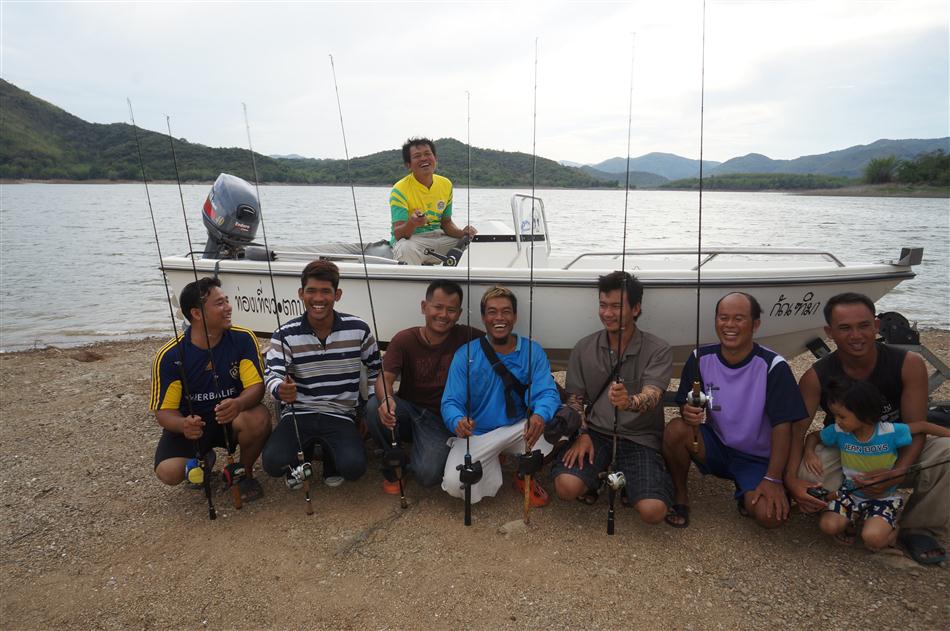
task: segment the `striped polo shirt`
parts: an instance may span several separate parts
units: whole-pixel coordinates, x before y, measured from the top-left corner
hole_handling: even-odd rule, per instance
[[[381,362],[376,341],[367,324],[359,317],[335,311],[332,329],[324,344],[316,335],[304,315],[290,320],[274,333],[266,357],[266,371],[265,380],[268,391],[278,400],[277,389],[288,373],[297,385],[296,410],[304,412],[314,412],[354,420],[359,401],[360,374],[362,365],[367,367],[371,395]]]

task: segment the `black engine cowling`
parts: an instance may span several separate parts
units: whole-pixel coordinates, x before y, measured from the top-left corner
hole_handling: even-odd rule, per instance
[[[260,212],[258,198],[252,185],[242,179],[232,175],[223,173],[218,176],[203,206],[202,219],[208,233],[208,239],[202,258],[227,259],[243,259],[245,247],[253,243],[260,221]]]

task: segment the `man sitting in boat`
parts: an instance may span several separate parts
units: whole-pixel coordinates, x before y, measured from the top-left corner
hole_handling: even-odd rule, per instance
[[[646,523],[654,524],[662,522],[673,502],[672,483],[661,453],[664,424],[662,397],[672,376],[672,355],[669,343],[638,328],[636,322],[641,313],[643,285],[628,273],[617,271],[598,278],[599,316],[604,328],[580,340],[571,352],[566,379],[567,403],[582,416],[580,434],[551,468],[558,497],[564,500],[582,499],[589,503],[595,502],[601,483],[600,474],[612,463],[613,435],[616,429],[618,443],[613,470],[624,472],[626,503],[634,507]]]
[[[843,481],[839,450],[817,447],[823,474],[820,481],[802,463],[803,439],[818,408],[825,410],[825,426],[835,422],[826,402],[826,385],[832,379],[865,380],[875,385],[885,401],[880,420],[907,423],[927,420],[928,377],[925,363],[920,355],[875,341],[880,325],[873,302],[864,294],[844,293],[832,297],[824,306],[825,332],[836,344],[836,350],[818,360],[802,377],[799,384],[809,416],[795,426],[786,476],[789,491],[804,512],[816,512],[825,508],[827,503],[807,495],[807,489],[821,482],[825,489],[837,490]],[[922,564],[936,564],[946,560],[946,551],[939,542],[946,541],[950,527],[950,466],[945,465],[924,470],[900,480],[889,479],[874,485],[875,480],[887,477],[917,462],[925,464],[950,460],[950,438],[919,435],[909,445],[901,449],[893,468],[861,476],[859,484],[873,484],[862,492],[877,494],[896,484],[913,487],[913,493],[904,510],[898,541],[916,561]],[[854,534],[845,536],[844,542],[854,541]]]
[[[675,527],[686,527],[689,522],[687,478],[690,462],[694,462],[702,473],[732,480],[736,486],[735,498],[740,514],[753,517],[760,526],[770,528],[781,526],[788,518],[789,506],[782,478],[788,456],[792,423],[806,417],[806,409],[791,369],[783,357],[753,342],[753,337],[760,324],[761,308],[753,296],[740,292],[732,292],[720,299],[715,309],[715,330],[721,343],[699,348],[691,354],[683,368],[677,398],[682,415],[672,420],[665,429],[663,450],[674,484],[674,504],[666,522]],[[707,400],[700,406],[691,393],[695,381]]]
[[[218,279],[207,277],[185,285],[178,302],[189,325],[178,338],[168,342],[157,353],[153,364],[150,406],[163,430],[155,455],[155,474],[164,484],[177,485],[185,479],[186,471],[197,464],[189,461],[200,454],[210,472],[213,463],[215,447],[240,445],[240,460],[246,476],[239,484],[243,501],[250,501],[263,495],[260,485],[253,477],[253,466],[260,454],[270,430],[270,414],[261,402],[264,392],[262,363],[256,336],[249,330],[231,325],[232,309]]]
[[[458,324],[462,309],[463,290],[456,282],[439,278],[428,285],[421,308],[425,324],[403,330],[393,336],[383,357],[383,369],[376,381],[375,396],[368,401],[366,410],[367,428],[381,448],[386,449],[392,444],[394,431],[398,440],[412,443],[409,467],[420,486],[431,487],[441,482],[449,449],[447,443],[452,435],[443,423],[440,406],[449,367],[457,348],[472,340],[485,335],[481,330]],[[399,490],[396,474],[392,469],[383,468],[383,488],[386,493],[397,494]],[[394,383],[399,379],[398,397],[394,390]]]
[[[554,448],[542,436],[545,427],[560,406],[560,397],[545,353],[539,343],[514,334],[513,328],[517,320],[517,299],[509,289],[497,286],[486,291],[479,304],[487,336],[468,343],[457,350],[450,366],[441,406],[444,423],[457,437],[451,439],[450,450],[445,466],[442,488],[452,496],[462,498],[464,493],[458,468],[462,465],[468,444],[473,461],[482,461],[483,474],[481,480],[471,486],[471,502],[476,503],[484,496],[495,496],[503,481],[499,457],[502,453],[515,456],[534,448],[546,455]],[[532,476],[531,501],[532,506],[545,506],[549,496]],[[524,481],[516,477],[513,484],[523,493]],[[500,371],[507,371],[509,387],[503,382]]]
[[[464,236],[474,237],[478,230],[469,225],[462,229],[458,228],[452,219],[452,184],[450,180],[435,173],[437,162],[435,145],[429,138],[411,138],[402,147],[402,156],[406,167],[411,172],[393,186],[390,197],[393,255],[399,261],[414,265],[442,263],[442,259],[427,253],[428,249],[444,256]]]
[[[263,451],[262,466],[271,477],[291,476],[291,471],[298,463],[298,451],[303,451],[307,459],[312,458],[315,442],[323,447],[325,483],[332,486],[344,480],[356,480],[365,473],[367,462],[362,438],[356,424],[356,415],[360,400],[360,364],[367,367],[371,387],[379,371],[380,357],[376,341],[367,323],[358,317],[336,311],[333,306],[343,296],[339,284],[339,271],[335,263],[317,259],[306,266],[301,275],[301,288],[297,291],[306,313],[287,322],[273,334],[267,356],[266,387],[274,397],[283,403],[281,417]]]

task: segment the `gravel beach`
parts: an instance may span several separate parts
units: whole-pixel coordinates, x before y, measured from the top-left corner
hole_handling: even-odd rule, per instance
[[[209,522],[203,494],[188,489],[163,487],[152,475],[153,452],[161,431],[147,408],[150,362],[160,339],[0,354],[0,495],[1,628],[5,629],[605,629],[946,629],[950,623],[950,572],[946,567],[924,568],[898,554],[871,554],[859,546],[844,548],[819,533],[815,518],[795,514],[785,528],[767,532],[737,514],[728,483],[691,472],[692,522],[687,530],[645,525],[618,502],[616,536],[606,536],[606,497],[593,506],[556,501],[533,513],[528,532],[501,534],[498,527],[521,516],[520,498],[510,486],[473,507],[473,527],[462,524],[463,505],[438,489],[426,490],[408,482],[409,509],[401,511],[397,498],[381,494],[378,458],[371,458],[369,472],[362,480],[335,488],[315,484],[313,517],[305,515],[304,497],[258,471],[266,496],[236,512],[219,484],[214,497],[219,519]],[[924,331],[923,342],[950,364],[950,331]],[[812,363],[809,355],[791,360],[797,377]],[[950,400],[950,386],[944,384],[938,396]]]

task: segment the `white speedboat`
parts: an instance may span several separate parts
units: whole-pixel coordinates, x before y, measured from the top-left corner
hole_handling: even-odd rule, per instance
[[[462,244],[442,266],[416,266],[396,263],[387,242],[378,242],[361,249],[358,244],[331,243],[305,248],[267,250],[253,243],[260,218],[254,189],[238,178],[222,174],[214,185],[202,212],[210,236],[203,255],[165,256],[163,266],[175,295],[195,276],[217,275],[233,306],[233,322],[268,337],[281,322],[303,313],[297,296],[302,268],[316,258],[332,259],[340,268],[343,297],[337,308],[361,316],[373,326],[370,298],[375,309],[375,328],[383,348],[397,331],[421,323],[419,307],[427,285],[437,277],[459,281],[472,301],[472,323],[480,324],[478,301],[485,289],[499,283],[511,289],[519,299],[519,319],[515,331],[526,336],[529,330],[548,352],[553,366],[563,368],[576,341],[601,327],[597,312],[596,278],[621,267],[621,251],[590,252],[570,258],[553,254],[542,199],[516,193],[511,200],[512,223],[486,222],[468,248]],[[697,261],[701,267],[700,313],[700,343],[716,341],[713,323],[715,303],[729,291],[744,291],[756,297],[763,310],[757,341],[790,359],[806,350],[808,344],[822,335],[824,303],[836,293],[858,291],[876,301],[902,281],[915,277],[913,267],[922,259],[922,248],[903,248],[895,261],[847,266],[830,252],[805,248],[704,247],[699,258],[695,249],[636,249],[627,251],[624,266],[644,283],[643,313],[637,326],[667,340],[673,348],[675,365],[681,364],[694,346],[696,337]],[[277,299],[271,290],[271,272]]]

